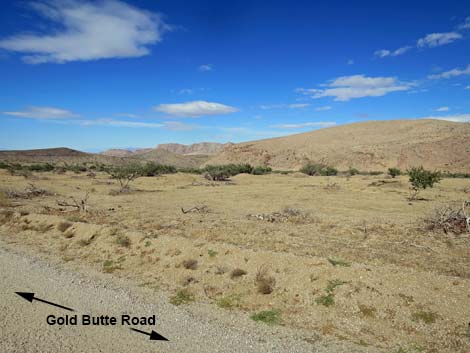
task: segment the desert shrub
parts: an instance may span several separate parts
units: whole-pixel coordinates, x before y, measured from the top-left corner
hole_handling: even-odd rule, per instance
[[[396,178],[394,177],[401,175],[401,170],[397,168],[390,168],[388,169],[388,173],[392,178]]]
[[[208,253],[209,257],[213,258],[214,257],[218,254],[218,252],[214,250],[210,249],[209,248]]]
[[[172,174],[177,172],[176,168],[174,166],[158,164],[153,162],[149,162],[143,166],[142,169],[142,175],[147,176],[156,176],[164,174]]]
[[[87,167],[83,165],[75,164],[70,165],[66,164],[64,167],[66,170],[74,172],[74,173],[78,174],[82,172],[86,172],[87,171]]]
[[[267,267],[265,266],[261,266],[258,270],[256,275],[255,280],[257,287],[258,293],[263,294],[270,294],[273,292],[275,283],[275,278],[270,275],[269,276],[269,271]]]
[[[186,269],[196,270],[198,265],[198,261],[194,259],[187,259],[182,262],[183,267]]]
[[[225,165],[207,165],[203,170],[204,175],[207,179],[215,181],[222,181],[227,180],[230,176],[234,176],[238,174],[245,173],[249,174],[253,172],[253,167],[248,164],[229,164]]]
[[[184,289],[178,291],[175,296],[174,296],[170,299],[170,303],[177,306],[183,304],[185,304],[191,302],[195,300],[194,295],[186,289]]]
[[[272,172],[272,168],[268,167],[260,166],[258,166],[253,168],[251,174],[256,175],[261,175],[268,174]]]
[[[280,323],[280,312],[277,310],[266,310],[268,311],[263,311],[251,315],[250,318],[255,321],[260,321],[269,325],[275,325]]]
[[[55,166],[49,163],[45,163],[43,164],[32,164],[28,166],[24,167],[28,170],[36,172],[46,172],[53,171]]]
[[[361,172],[357,169],[352,167],[349,167],[348,172],[347,171],[348,175],[353,176],[358,174]]]
[[[7,169],[9,168],[9,164],[5,162],[1,161],[0,162],[0,169]]]
[[[435,322],[438,317],[438,315],[434,312],[430,311],[426,311],[420,310],[421,311],[414,312],[412,315],[412,320],[415,321],[421,321],[427,324],[431,324]]]
[[[448,205],[436,208],[432,214],[423,219],[424,229],[432,231],[442,231],[445,233],[462,234],[466,232],[470,232],[470,217],[465,210],[470,206],[470,202],[468,200],[467,202],[463,202],[461,206]]]
[[[412,194],[411,199],[416,199],[418,194],[421,189],[431,188],[442,179],[440,172],[436,171],[432,172],[433,171],[426,170],[421,166],[419,167],[415,167],[408,170],[407,172],[409,176],[409,180],[411,184]]]
[[[447,171],[447,172],[442,173],[441,176],[444,178],[470,178],[470,173],[452,173]]]
[[[300,172],[311,176],[315,176],[319,175],[324,176],[332,176],[337,175],[338,171],[337,169],[330,166],[328,166],[323,164],[309,163],[305,165],[300,169]]]
[[[203,173],[203,169],[197,168],[178,168],[178,172],[192,174],[201,174]]]
[[[118,235],[115,241],[116,243],[117,244],[123,247],[130,247],[131,243],[131,241],[129,237],[121,234],[122,235]]]
[[[223,166],[211,165],[205,167],[204,172],[204,177],[209,180],[216,181],[224,181],[228,179],[231,175],[228,169]]]
[[[327,307],[333,305],[334,303],[334,297],[333,293],[328,293],[326,294],[321,296],[315,299],[315,302],[318,304],[323,305]]]
[[[64,232],[72,226],[72,223],[65,221],[60,222],[57,226],[57,228],[60,232]]]
[[[239,303],[241,299],[240,295],[233,294],[231,295],[226,296],[219,298],[216,302],[217,306],[221,308],[227,309],[231,309],[239,306]]]
[[[233,279],[240,277],[241,277],[247,274],[248,273],[244,270],[239,268],[235,268],[237,269],[232,270],[230,274],[230,278]]]
[[[113,166],[106,169],[106,171],[113,179],[117,179],[120,185],[120,193],[129,188],[129,184],[134,180],[142,176],[143,176],[144,171],[141,165],[135,163],[133,164],[129,164],[122,166]]]

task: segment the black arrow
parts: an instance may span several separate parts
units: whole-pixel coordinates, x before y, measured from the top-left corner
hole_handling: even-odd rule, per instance
[[[133,328],[129,328],[133,331],[144,334],[150,336],[150,340],[155,340],[168,341],[168,339],[156,332],[152,330],[151,333],[149,333]]]
[[[23,298],[30,302],[33,302],[33,300],[39,301],[50,305],[54,306],[70,311],[74,311],[73,309],[57,304],[47,301],[42,299],[36,298],[34,293],[18,292],[14,292]]]

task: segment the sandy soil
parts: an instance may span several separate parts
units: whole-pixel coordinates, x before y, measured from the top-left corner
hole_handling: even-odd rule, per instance
[[[75,267],[72,272],[69,265],[59,264],[50,258],[47,262],[26,251],[14,248],[0,241],[0,265],[2,269],[0,276],[0,330],[1,334],[0,351],[5,353],[84,352],[189,352],[218,352],[316,352],[320,353],[351,352],[370,352],[370,350],[343,342],[338,343],[331,340],[321,340],[315,335],[283,328],[267,328],[257,325],[241,315],[221,310],[217,312],[206,305],[201,306],[191,305],[183,309],[168,304],[166,296],[136,286],[133,282],[111,278],[88,268],[85,274]],[[61,316],[72,313],[38,302],[29,303],[15,294],[15,291],[34,291],[37,297],[72,307],[79,314],[119,316],[123,314],[138,316],[157,315],[157,327],[147,326],[131,326],[149,332],[153,329],[168,338],[169,342],[148,340],[147,336],[131,332],[127,326],[51,326],[46,323],[46,317],[50,315]]]
[[[197,175],[179,174],[153,178],[140,178],[133,184],[131,193],[115,195],[116,184],[103,174],[94,179],[81,175],[38,174],[32,181],[4,174],[0,175],[1,191],[22,191],[32,182],[51,194],[28,199],[16,198],[5,200],[0,219],[0,236],[9,244],[27,248],[73,267],[86,266],[107,276],[125,279],[155,294],[169,293],[166,300],[175,303],[183,292],[200,307],[207,305],[222,313],[244,317],[243,327],[265,327],[264,323],[254,323],[248,317],[263,310],[279,311],[280,331],[294,329],[325,339],[350,343],[370,351],[405,352],[468,352],[470,348],[470,236],[428,232],[423,227],[423,219],[437,207],[450,204],[455,206],[468,197],[469,180],[447,178],[434,188],[421,193],[424,200],[413,202],[406,200],[409,193],[406,177],[384,180],[383,176],[325,177],[307,177],[301,174],[260,176],[238,175],[228,183],[211,183]],[[57,200],[82,199],[86,191],[90,192],[87,214],[73,211],[70,207],[58,206]],[[270,287],[269,294],[259,288],[264,284]],[[174,308],[190,307],[195,304],[183,304]]]

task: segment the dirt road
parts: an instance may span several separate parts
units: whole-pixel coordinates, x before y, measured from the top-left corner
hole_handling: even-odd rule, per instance
[[[64,264],[38,257],[25,249],[20,249],[0,241],[0,351],[5,353],[24,352],[88,352],[192,352],[216,353],[231,352],[317,352],[322,353],[345,352],[377,352],[374,348],[353,347],[347,343],[326,341],[313,334],[280,327],[272,327],[253,322],[244,313],[236,313],[199,304],[179,307],[169,304],[166,294],[135,286],[132,281],[119,279],[88,269],[78,269],[75,264]],[[119,317],[123,314],[142,316],[156,315],[158,323],[154,326],[132,326],[147,332],[154,330],[167,337],[169,341],[150,341],[148,336],[133,332],[127,326],[66,326],[48,325],[45,318],[49,315],[63,315],[72,313],[35,301],[31,303],[14,294],[18,292],[35,292],[37,297],[75,309],[76,314],[111,315]]]

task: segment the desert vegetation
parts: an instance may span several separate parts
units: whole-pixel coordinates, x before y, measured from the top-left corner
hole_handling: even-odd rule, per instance
[[[168,302],[183,307],[200,302],[210,303],[222,310],[238,310],[260,324],[293,326],[379,348],[412,347],[415,343],[429,350],[463,352],[469,346],[462,328],[470,314],[466,308],[470,289],[470,231],[469,181],[419,167],[394,175],[390,172],[364,172],[352,167],[342,171],[328,166],[311,164],[302,172],[284,172],[242,164],[208,166],[189,171],[153,163],[141,163],[109,167],[105,165],[56,172],[64,165],[29,171],[28,177],[10,172],[7,167],[0,171],[0,234],[4,240],[43,251],[69,262],[75,261],[93,266],[110,276],[131,276],[143,286],[168,292]],[[452,297],[456,304],[450,308],[442,298]],[[414,186],[418,188],[419,197],[409,198]],[[214,173],[208,179],[205,173]]]

